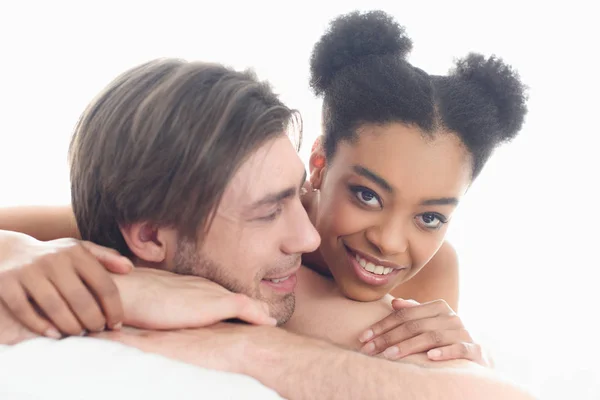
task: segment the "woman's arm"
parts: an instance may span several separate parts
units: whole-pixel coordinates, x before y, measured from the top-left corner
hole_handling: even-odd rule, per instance
[[[435,255],[429,262],[418,274],[408,281],[395,288],[391,293],[392,296],[407,299],[413,299],[421,303],[425,303],[439,299],[444,299],[454,311],[458,313],[459,287],[459,278],[458,257],[453,247],[448,242],[444,242],[441,247]]]
[[[47,241],[67,237],[80,239],[80,235],[77,227],[75,218],[71,206],[28,206],[5,208],[0,208],[0,230],[6,230],[20,232],[28,235],[42,241]]]

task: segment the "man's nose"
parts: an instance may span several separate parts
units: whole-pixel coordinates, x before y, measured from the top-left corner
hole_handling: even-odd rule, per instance
[[[283,251],[288,254],[307,253],[315,251],[320,246],[320,236],[310,220],[306,211],[299,200],[293,204],[294,209],[290,211],[290,217],[289,231],[283,244]]]

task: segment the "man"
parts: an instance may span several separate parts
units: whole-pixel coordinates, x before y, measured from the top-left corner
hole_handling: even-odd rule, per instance
[[[207,278],[234,292],[265,302],[279,325],[286,323],[294,313],[296,278],[300,277],[298,295],[309,300],[311,290],[322,294],[332,290],[320,277],[300,267],[300,254],[316,249],[320,241],[300,202],[299,194],[306,177],[303,166],[286,134],[295,115],[268,88],[249,74],[236,72],[219,65],[162,59],[139,66],[120,76],[90,105],[77,126],[71,145],[72,202],[82,238],[126,253],[143,272],[145,267]],[[410,358],[408,363],[394,363],[341,349],[324,341],[304,337],[271,327],[219,324],[210,328],[172,332],[140,332],[102,333],[97,335],[199,366],[250,375],[287,398],[443,398],[452,399],[485,398],[527,398],[523,393],[467,362],[431,364],[419,357]],[[336,328],[355,335],[352,317],[363,328],[391,311],[380,304],[346,307],[351,301],[333,300],[323,304],[324,313],[342,314],[344,324]],[[161,291],[120,289],[125,297],[135,294],[150,301],[163,300]],[[319,325],[328,331],[319,336],[329,339],[331,323]],[[125,314],[131,313],[131,300],[124,299]],[[136,308],[152,307],[138,299]],[[373,306],[384,313],[373,316]]]

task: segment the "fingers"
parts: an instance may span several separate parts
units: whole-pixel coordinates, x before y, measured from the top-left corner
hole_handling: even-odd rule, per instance
[[[373,339],[364,345],[361,351],[366,354],[378,354],[383,351],[394,345],[402,343],[412,338],[423,334],[427,332],[447,330],[462,329],[462,321],[456,316],[438,316],[417,320],[411,320],[404,323]]]
[[[87,250],[110,272],[118,274],[128,274],[133,268],[133,264],[129,259],[119,254],[116,250],[97,245],[93,243],[82,240],[81,245]]]
[[[473,361],[487,367],[488,365],[484,358],[481,346],[474,343],[461,342],[437,348],[428,351],[427,354],[428,358],[435,361],[443,361],[460,359],[464,359]]]
[[[397,298],[392,300],[392,307],[395,309],[418,306],[420,305],[420,303],[414,300],[410,299],[407,300],[399,298]]]
[[[7,308],[17,320],[32,332],[52,338],[57,339],[61,338],[61,334],[49,321],[38,314],[28,298],[26,293],[19,282],[13,279],[9,279],[5,276],[0,285],[0,300]]]
[[[263,302],[252,299],[245,295],[241,294],[235,294],[227,291],[223,294],[220,289],[217,296],[212,295],[204,300],[199,307],[195,307],[191,310],[186,306],[182,307],[187,310],[185,314],[190,315],[191,318],[187,318],[185,322],[176,322],[175,325],[167,324],[171,328],[176,328],[180,329],[206,327],[224,321],[232,319],[238,319],[250,324],[259,325],[269,325],[273,326],[277,324],[276,320],[270,317],[267,305]],[[150,328],[146,324],[144,328]],[[153,323],[152,327],[156,328]]]
[[[260,307],[264,314],[265,314],[268,316],[270,316],[270,311],[269,307],[265,302],[258,300],[253,300],[258,303]]]
[[[79,335],[83,332],[83,328],[67,304],[63,299],[54,286],[44,276],[41,280],[36,274],[24,273],[20,279],[24,289],[43,312],[59,331],[69,335]]]
[[[78,335],[84,330],[102,330],[107,325],[112,328],[119,328],[123,318],[123,311],[118,291],[107,269],[120,273],[128,273],[132,267],[131,262],[116,251],[90,243],[65,239],[47,243],[34,261],[14,270],[14,276],[4,274],[0,280],[0,285],[7,287],[1,291],[0,297],[14,316],[28,328],[35,332],[53,337],[60,337],[59,331],[69,335]]]
[[[398,344],[393,345],[387,348],[383,353],[384,357],[390,360],[396,360],[409,355],[425,352],[433,349],[442,347],[461,342],[467,342],[472,340],[465,329],[457,329],[459,330],[428,331],[419,335],[406,340]]]
[[[222,315],[214,314],[213,319],[214,323],[215,323],[232,318],[237,318],[248,323],[258,325],[269,325],[274,326],[278,323],[275,319],[270,317],[268,307],[262,302],[250,298],[242,294],[232,294],[232,295],[224,297],[219,307],[214,309]]]
[[[106,321],[98,303],[90,291],[84,284],[76,272],[70,269],[65,269],[57,273],[61,276],[53,276],[56,274],[50,274],[49,278],[59,292],[69,305],[75,315],[86,330],[91,331],[100,331],[105,329]]]
[[[409,321],[430,318],[442,315],[454,314],[451,308],[443,300],[439,300],[427,303],[419,304],[415,304],[414,300],[408,300],[396,299],[391,303],[394,310],[391,314],[372,326],[360,336],[359,340],[363,343],[381,335]]]
[[[80,316],[89,320],[96,328],[91,330],[103,329],[105,325],[112,329],[119,329],[122,323],[124,316],[123,308],[118,288],[108,272],[94,259],[82,253],[74,255],[73,261],[76,266],[77,273],[94,295],[95,299],[90,299],[91,296],[86,296],[80,291],[81,298],[82,304],[78,304],[77,308],[88,315]],[[69,303],[73,306],[76,305],[68,299]],[[74,295],[72,300],[78,300]],[[101,310],[105,313],[102,317]],[[71,282],[74,286],[77,282]],[[66,293],[62,289],[61,293]],[[94,300],[93,303],[88,300]],[[101,308],[98,306],[99,301]],[[79,287],[84,286],[80,284]]]

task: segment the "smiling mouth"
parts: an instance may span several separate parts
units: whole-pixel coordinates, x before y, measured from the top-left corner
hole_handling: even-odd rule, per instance
[[[265,279],[263,280],[269,281],[275,283],[280,283],[285,281],[289,279],[293,274],[291,274],[281,278]]]
[[[356,261],[359,266],[364,270],[370,273],[377,275],[387,275],[398,270],[407,269],[407,267],[405,267],[387,262],[382,262],[380,263],[376,260],[364,256],[357,251],[347,246],[345,246],[348,252]]]
[[[276,292],[282,294],[286,294],[293,293],[297,284],[297,275],[295,270],[292,274],[285,276],[274,278],[267,279],[263,279],[261,283],[269,287]]]
[[[385,267],[381,265],[376,265],[369,261],[368,261],[357,254],[353,254],[355,258],[361,267],[367,271],[373,273],[377,275],[387,275],[393,271],[395,269],[390,267]]]
[[[299,257],[296,264],[293,268],[283,272],[272,274],[268,276],[263,277],[262,282],[271,288],[278,292],[287,293],[293,292],[296,286],[297,282],[297,273],[301,267],[301,260]]]

